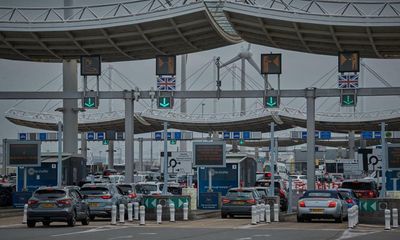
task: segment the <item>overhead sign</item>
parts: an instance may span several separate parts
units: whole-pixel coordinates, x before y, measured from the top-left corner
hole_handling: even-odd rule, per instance
[[[160,91],[175,91],[176,89],[176,76],[158,76],[157,79],[157,90]]]
[[[107,130],[105,133],[105,139],[108,140],[115,140],[116,138],[116,132],[113,130]]]
[[[23,140],[23,141],[27,140],[27,133],[19,133],[19,140]]]
[[[192,175],[193,173],[192,166],[193,168],[193,153],[188,151],[184,151],[186,152],[172,152],[170,157],[168,161],[168,173],[172,174],[183,175]]]
[[[105,135],[104,132],[98,132],[97,135],[97,139],[100,140],[104,140],[105,139]]]
[[[358,81],[359,83],[359,74],[357,73],[340,73],[338,76],[338,88],[346,89],[347,88],[358,88],[359,86]]]
[[[7,165],[10,167],[29,167],[40,166],[41,162],[40,158],[41,154],[41,141],[28,141],[10,140],[6,140],[6,155]]]
[[[193,152],[194,166],[197,167],[225,167],[226,161],[226,147],[224,142],[194,142],[193,145]]]
[[[386,189],[389,191],[400,191],[400,171],[392,170],[394,171],[388,171],[386,174]]]
[[[160,56],[156,56],[156,75],[176,75],[176,56],[172,55],[158,55]]]
[[[265,96],[264,99],[264,107],[267,108],[279,108],[279,97],[277,96]]]
[[[352,107],[356,106],[357,101],[357,97],[355,93],[347,93],[345,94],[341,94],[341,106],[344,107]]]
[[[87,132],[87,139],[88,141],[92,141],[95,140],[95,133],[93,132]]]
[[[92,55],[94,56],[81,56],[81,76],[97,76],[101,75],[101,57],[97,55]]]
[[[388,150],[387,148],[388,158],[388,169],[395,170],[400,170],[400,144],[388,144]]]
[[[82,101],[82,107],[86,109],[94,109],[98,108],[98,98],[96,97],[84,97]]]
[[[358,52],[339,52],[338,57],[338,71],[342,73],[345,72],[359,72],[360,67],[359,54]]]
[[[159,109],[172,109],[173,107],[173,98],[171,97],[158,97],[157,105]]]
[[[261,74],[281,74],[282,70],[281,61],[281,54],[261,54]]]

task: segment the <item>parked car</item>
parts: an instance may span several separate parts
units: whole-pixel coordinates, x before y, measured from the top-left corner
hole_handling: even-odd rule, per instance
[[[232,188],[228,190],[226,196],[222,198],[221,217],[226,218],[227,216],[234,217],[234,215],[251,215],[251,206],[258,204],[265,203],[265,202],[262,198],[258,193],[258,191],[254,188]]]
[[[359,206],[359,200],[356,196],[356,195],[352,189],[339,188],[338,190],[347,203],[348,208],[350,208],[355,205]]]
[[[264,199],[265,203],[267,200],[269,192],[269,188],[267,187],[255,187],[255,188],[260,196]]]
[[[44,226],[49,226],[51,222],[57,221],[66,222],[72,227],[76,225],[76,221],[81,221],[83,225],[88,225],[90,217],[90,209],[80,192],[73,188],[43,187],[45,188],[40,188],[34,192],[32,196],[28,201],[27,222],[27,226],[31,228],[36,226],[36,222],[41,221]]]
[[[136,184],[135,187],[137,194],[146,195],[161,195],[162,193],[162,183],[158,182],[140,182]]]
[[[280,207],[281,211],[287,211],[288,207],[288,198],[285,186],[283,182],[284,181],[276,180],[274,183],[274,193],[275,195],[280,197]],[[260,186],[265,187],[269,187],[271,183],[271,180],[260,180],[256,181],[256,187]]]
[[[305,192],[303,196],[298,200],[297,209],[297,222],[304,222],[305,220],[318,219],[333,219],[337,222],[342,222],[347,216],[347,204],[338,190],[310,190]]]
[[[140,202],[141,196],[139,196],[136,192],[135,184],[133,183],[126,183],[122,184],[117,184],[117,187],[121,190],[123,195],[127,197],[128,201],[129,202],[131,203],[136,202]]]
[[[15,184],[5,183],[0,183],[0,206],[11,206],[13,202],[12,199],[12,195],[16,188]]]
[[[379,196],[378,188],[376,183],[374,180],[370,179],[357,179],[355,180],[344,180],[341,187],[343,188],[352,189],[355,193],[358,198],[375,198]]]
[[[86,184],[81,187],[81,193],[85,195],[89,206],[91,210],[90,213],[90,219],[94,220],[96,216],[101,217],[111,217],[112,206],[116,205],[118,213],[119,211],[119,205],[124,204],[126,210],[127,208],[128,198],[123,195],[122,191],[113,184],[107,184],[101,183],[103,184]]]

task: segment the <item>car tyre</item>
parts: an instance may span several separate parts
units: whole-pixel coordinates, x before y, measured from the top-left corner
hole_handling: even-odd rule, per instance
[[[89,224],[91,217],[89,211],[87,210],[85,214],[85,218],[81,221],[82,225],[89,225]]]
[[[75,226],[76,222],[76,215],[74,210],[73,213],[70,219],[67,221],[68,225],[68,226],[73,227]]]
[[[297,222],[304,222],[304,218],[303,218],[299,216],[297,216]]]
[[[343,221],[342,215],[341,215],[337,218],[335,218],[335,222],[338,223],[342,223]]]
[[[30,228],[34,228],[36,224],[36,222],[32,220],[28,220],[27,222],[27,226]]]
[[[43,226],[47,226],[46,227],[50,226],[50,221],[44,221],[42,222]]]
[[[228,214],[224,213],[221,213],[221,218],[225,219],[225,217],[226,219]]]
[[[90,215],[89,217],[92,222],[95,218],[95,215]]]

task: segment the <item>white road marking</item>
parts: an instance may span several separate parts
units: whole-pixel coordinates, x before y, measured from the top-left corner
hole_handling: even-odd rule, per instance
[[[158,233],[139,233],[139,235],[156,235]]]
[[[22,226],[25,224],[12,224],[10,225],[0,225],[0,228],[6,228],[13,227]]]
[[[120,226],[116,227],[98,227],[96,228],[83,231],[74,232],[61,234],[53,235],[50,236],[52,237],[56,237],[63,236],[74,235],[78,234],[91,233],[105,231],[120,229],[128,228],[128,226],[123,226],[119,227]]]
[[[347,239],[356,237],[366,235],[373,234],[381,231],[364,230],[359,231],[350,229],[348,229],[344,231],[341,237],[336,240],[338,240]]]
[[[110,240],[125,239],[129,239],[134,237],[132,235],[128,235],[126,236],[121,236],[110,238],[108,239]]]

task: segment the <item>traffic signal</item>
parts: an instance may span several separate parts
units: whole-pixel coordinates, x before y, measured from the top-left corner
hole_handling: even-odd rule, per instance
[[[102,144],[104,145],[108,145],[110,140],[103,140]]]
[[[97,109],[98,107],[98,101],[97,97],[84,97],[82,101],[82,108],[87,109]]]
[[[264,107],[267,108],[279,108],[279,97],[277,96],[265,96],[264,99]]]
[[[172,145],[176,145],[176,140],[170,140],[170,144]]]
[[[159,109],[172,109],[173,107],[173,98],[171,97],[158,97],[158,104],[157,104]]]
[[[356,106],[357,101],[357,97],[355,93],[347,93],[345,94],[341,94],[341,106],[344,107],[352,107]]]
[[[239,145],[243,145],[244,144],[244,140],[242,139],[239,140]]]

